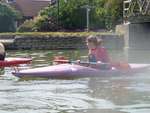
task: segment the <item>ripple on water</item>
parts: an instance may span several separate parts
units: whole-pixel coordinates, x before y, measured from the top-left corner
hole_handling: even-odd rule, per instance
[[[146,72],[138,74],[133,76],[129,75],[125,76],[120,76],[116,77],[112,76],[104,78],[95,78],[91,79],[87,78],[86,79],[68,80],[35,80],[21,81],[11,75],[12,69],[8,68],[5,68],[5,73],[0,78],[0,113],[59,113],[150,113],[150,98],[149,94],[150,80],[149,74],[150,72]],[[23,68],[31,68],[36,67],[47,66],[52,62],[48,61],[53,58],[54,55],[64,54],[64,52],[60,51],[54,51],[56,52],[50,51],[30,51],[28,54],[28,51],[20,52],[9,52],[8,56],[18,57],[22,56],[26,56],[30,55],[33,59],[33,64],[27,67],[23,66]],[[73,51],[69,52],[65,51],[65,54],[68,58],[78,59],[73,56],[77,56],[77,52],[74,53]],[[86,59],[86,57],[81,57],[82,60]],[[78,54],[81,56],[85,56],[86,54],[82,55]]]
[[[106,100],[102,99],[91,98],[87,93],[89,90],[87,86],[88,81],[84,80],[77,80],[65,81],[53,80],[50,80],[46,81],[30,81],[16,82],[6,86],[2,87],[0,87],[0,94],[1,92],[0,99],[0,103],[1,109],[5,109],[18,110],[22,109],[33,110],[39,109],[40,110],[49,109],[54,110],[58,109],[59,111],[62,110],[69,110],[71,109],[76,110],[85,109],[100,108],[104,109],[107,108],[112,108],[114,107],[113,103],[110,102]]]

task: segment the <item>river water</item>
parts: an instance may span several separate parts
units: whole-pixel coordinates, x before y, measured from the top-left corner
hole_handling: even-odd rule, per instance
[[[22,80],[18,78],[13,76],[10,72],[14,71],[10,68],[6,68],[1,72],[0,83],[0,113],[150,113],[150,70],[135,75],[119,76],[104,77],[94,78],[86,78],[70,80],[58,80],[52,79],[44,80],[38,79],[26,80]],[[73,51],[8,51],[7,56],[10,57],[20,57],[31,56],[33,59],[33,63],[27,66],[25,65],[21,68],[32,68],[46,66],[51,65],[52,58],[57,55],[64,55],[72,60],[78,59],[85,60],[87,57],[87,51],[77,51],[71,50]],[[136,51],[127,53],[122,51],[110,51],[110,55],[117,60],[126,60],[127,55],[130,62],[139,63],[150,63],[150,53],[147,51]]]

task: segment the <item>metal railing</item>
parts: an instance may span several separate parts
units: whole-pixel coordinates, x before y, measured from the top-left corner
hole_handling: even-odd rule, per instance
[[[123,15],[125,20],[131,17],[140,16],[150,16],[150,0],[125,0],[123,6]]]

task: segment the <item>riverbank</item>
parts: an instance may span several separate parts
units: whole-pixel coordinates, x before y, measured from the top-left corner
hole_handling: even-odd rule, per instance
[[[25,33],[0,33],[0,42],[4,43],[5,47],[9,50],[16,49],[23,49],[27,50],[32,49],[40,50],[53,49],[85,49],[86,47],[85,40],[87,36],[92,35],[96,35],[104,40],[104,45],[106,48],[113,49],[123,49],[124,47],[124,40],[123,35],[119,35],[114,33],[104,32],[78,32],[74,33],[70,32],[29,32]]]

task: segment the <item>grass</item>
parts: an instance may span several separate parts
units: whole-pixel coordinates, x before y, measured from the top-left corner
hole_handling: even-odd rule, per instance
[[[27,32],[19,33],[21,32],[17,32],[13,33],[0,33],[0,36],[8,35],[12,35],[27,36],[55,36],[53,37],[58,36],[62,36],[60,37],[69,36],[79,36],[77,37],[82,36],[97,35],[114,35],[114,33],[108,32]]]

